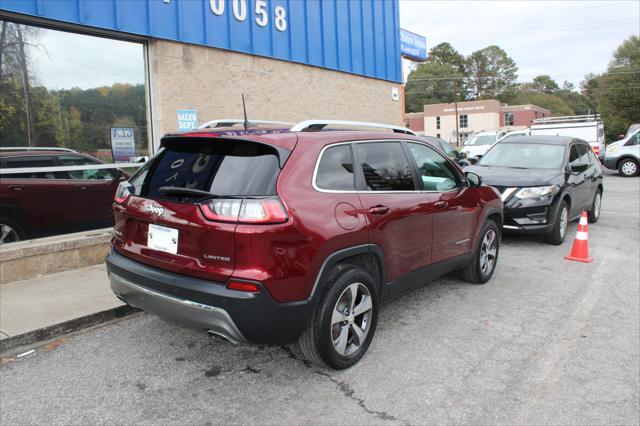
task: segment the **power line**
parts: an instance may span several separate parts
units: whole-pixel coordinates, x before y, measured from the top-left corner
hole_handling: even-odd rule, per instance
[[[484,36],[496,36],[516,34],[534,33],[544,31],[564,32],[582,29],[589,29],[605,27],[618,27],[622,24],[631,23],[637,24],[638,20],[637,18],[635,19],[629,19],[588,23],[558,26],[540,27],[525,29],[515,29],[510,31],[477,33],[466,33],[462,34],[458,33],[439,34],[438,37],[443,38],[455,39],[464,38]]]
[[[494,75],[478,76],[472,76],[472,77],[461,75],[449,75],[434,77],[423,77],[410,79],[411,74],[410,73],[406,82],[421,81],[429,81],[448,80],[483,79],[487,79],[500,78],[501,76]],[[626,71],[608,72],[604,74],[608,75],[619,75],[636,74],[640,74],[640,69],[636,70]],[[565,77],[584,76],[584,74],[555,74],[556,77]],[[529,77],[529,78],[533,77],[534,78],[540,75],[518,75],[519,78]]]
[[[590,6],[569,8],[538,11],[534,11],[522,13],[508,14],[477,17],[461,18],[457,18],[456,21],[475,21],[490,20],[518,16],[543,15],[552,15],[564,12],[574,12],[578,10],[597,8],[606,6],[608,8],[614,5],[620,5],[628,3],[626,2],[618,2],[616,3],[608,2],[605,4],[601,4],[594,6]],[[446,23],[450,23],[450,20],[441,20],[439,21],[431,21],[423,22],[423,24]]]

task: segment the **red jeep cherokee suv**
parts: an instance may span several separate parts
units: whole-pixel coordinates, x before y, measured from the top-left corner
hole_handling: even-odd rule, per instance
[[[164,136],[159,152],[117,190],[114,207],[113,250],[106,259],[113,292],[127,304],[189,326],[211,332],[234,342],[284,344],[298,341],[303,354],[310,360],[337,369],[350,367],[364,355],[373,337],[381,303],[456,269],[469,281],[482,284],[491,278],[497,261],[503,205],[494,189],[482,185],[477,175],[465,174],[435,146],[399,127],[393,133],[378,131],[322,131],[329,121],[307,121],[288,129],[260,126],[242,130],[225,127]]]

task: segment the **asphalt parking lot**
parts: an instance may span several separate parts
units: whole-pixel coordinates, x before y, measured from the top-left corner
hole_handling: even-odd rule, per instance
[[[484,286],[468,285],[454,275],[436,281],[382,308],[377,333],[367,355],[358,365],[341,373],[310,366],[287,347],[236,346],[162,321],[148,314],[139,314],[67,337],[35,353],[0,366],[0,424],[50,423],[63,424],[115,423],[244,424],[423,424],[427,423],[520,424],[640,424],[640,178],[626,179],[606,171],[601,221],[589,227],[591,264],[564,261],[563,256],[569,254],[578,223],[573,222],[566,242],[561,246],[546,245],[537,237],[505,236],[495,276]]]

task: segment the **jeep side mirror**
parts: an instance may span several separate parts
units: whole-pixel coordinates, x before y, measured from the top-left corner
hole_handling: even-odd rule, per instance
[[[465,172],[465,176],[470,187],[480,187],[482,184],[482,178],[478,175],[474,173],[470,172]]]

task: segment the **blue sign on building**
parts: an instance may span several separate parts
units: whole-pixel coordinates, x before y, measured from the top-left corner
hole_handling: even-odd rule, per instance
[[[400,29],[400,49],[403,56],[420,61],[424,61],[427,57],[426,38],[422,36],[403,29]]]
[[[197,111],[193,109],[177,109],[178,130],[182,131],[195,129],[198,125]]]
[[[0,0],[0,10],[90,27],[208,46],[307,64],[401,83],[401,63],[398,0],[175,0]]]

